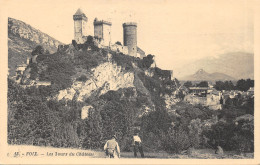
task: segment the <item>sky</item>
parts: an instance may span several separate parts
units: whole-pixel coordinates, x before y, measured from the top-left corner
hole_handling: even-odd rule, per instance
[[[137,22],[137,40],[138,46],[146,52],[146,54],[155,54],[156,64],[163,69],[174,69],[195,60],[210,56],[215,57],[220,54],[239,51],[253,53],[254,49],[254,14],[252,1],[248,0],[152,0],[97,0],[93,1],[85,0],[76,0],[72,1],[68,0],[25,0],[21,1],[15,0],[4,1],[8,7],[6,11],[8,16],[25,22],[60,41],[64,43],[69,44],[74,37],[73,16],[77,9],[81,8],[88,18],[88,25],[89,29],[88,34],[93,35],[94,31],[93,26],[93,21],[95,18],[108,20],[112,22],[112,42],[120,41],[123,44],[123,32],[122,23],[132,21]]]

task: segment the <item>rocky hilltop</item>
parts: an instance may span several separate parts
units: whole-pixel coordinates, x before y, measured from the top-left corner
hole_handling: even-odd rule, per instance
[[[62,44],[61,42],[53,38],[37,29],[36,29],[29,25],[19,20],[17,20],[13,18],[8,18],[8,61],[9,73],[11,76],[15,75],[15,68],[16,66],[21,64],[26,63],[26,59],[31,53],[36,46],[37,45],[41,45],[45,48],[51,53],[53,53],[57,51],[57,49],[58,45]]]

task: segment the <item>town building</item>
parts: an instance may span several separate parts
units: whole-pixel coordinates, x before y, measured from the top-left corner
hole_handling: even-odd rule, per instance
[[[223,103],[221,101],[222,97],[222,93],[213,88],[207,87],[190,87],[189,90],[189,94],[188,94],[184,97],[184,101],[185,101],[191,104],[195,105],[199,104],[204,106],[208,106],[210,110],[211,109],[216,110],[222,109],[222,105]]]

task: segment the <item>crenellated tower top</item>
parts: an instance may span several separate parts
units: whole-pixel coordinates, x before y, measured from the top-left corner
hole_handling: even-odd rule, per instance
[[[81,9],[79,8],[73,16],[73,20],[75,21],[76,20],[81,20],[88,21],[88,19]]]

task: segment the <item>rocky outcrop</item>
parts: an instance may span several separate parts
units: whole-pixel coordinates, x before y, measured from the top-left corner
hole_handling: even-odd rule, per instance
[[[22,21],[11,18],[8,18],[8,32],[20,37],[20,38],[29,40],[36,43],[37,44],[42,44],[47,47],[51,48],[50,52],[53,49],[57,49],[58,45],[62,44],[61,42],[38,30],[23,22]]]
[[[92,106],[83,106],[81,110],[81,119],[85,119],[88,118],[89,112],[90,109],[94,109],[93,108]]]
[[[134,73],[132,72],[127,72],[123,71],[121,67],[115,64],[108,62],[106,62],[96,67],[91,70],[91,75],[89,75],[87,80],[85,81],[87,82],[78,81],[74,81],[73,85],[68,89],[61,90],[57,96],[57,100],[65,99],[66,100],[72,100],[74,97],[76,93],[77,95],[77,101],[78,101],[82,102],[88,98],[92,95],[96,95],[99,96],[104,94],[110,90],[114,90],[115,91],[121,88],[125,88],[134,87]]]

